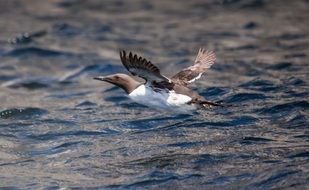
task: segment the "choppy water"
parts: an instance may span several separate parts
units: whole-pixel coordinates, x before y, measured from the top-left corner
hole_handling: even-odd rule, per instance
[[[309,44],[308,21],[309,3],[305,0],[286,1],[240,0],[178,1],[132,1],[66,0],[48,1],[22,0],[0,1],[0,184],[2,188],[15,189],[101,188],[108,189],[240,189],[306,189],[309,185],[309,130],[308,109],[309,77],[308,60]],[[164,74],[170,76],[178,70],[191,64],[199,47],[215,50],[218,58],[217,62],[202,80],[191,86],[210,101],[223,101],[228,107],[204,111],[194,115],[177,115],[150,110],[129,101],[122,91],[108,84],[92,80],[93,76],[126,71],[119,62],[118,49],[133,50],[158,64]]]

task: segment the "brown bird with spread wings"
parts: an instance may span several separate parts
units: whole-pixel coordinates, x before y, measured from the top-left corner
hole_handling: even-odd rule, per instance
[[[198,108],[208,108],[212,106],[218,106],[219,104],[207,101],[206,99],[187,87],[188,85],[201,77],[203,73],[209,69],[215,63],[215,55],[213,52],[200,49],[193,65],[182,70],[171,78],[169,78],[161,74],[159,68],[143,58],[131,53],[127,54],[124,50],[120,52],[120,58],[122,63],[125,67],[133,76],[137,76],[144,79],[144,83],[138,82],[128,75],[120,73],[106,76],[100,76],[93,78],[95,79],[111,83],[124,89],[130,98],[134,101],[152,108],[180,112],[186,112],[194,110]]]

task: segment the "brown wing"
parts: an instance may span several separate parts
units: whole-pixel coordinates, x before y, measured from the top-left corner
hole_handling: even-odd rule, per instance
[[[122,63],[126,68],[132,75],[140,77],[146,80],[146,82],[151,82],[149,83],[156,82],[156,83],[163,82],[170,82],[170,79],[160,74],[160,72],[159,68],[154,65],[149,61],[148,62],[145,58],[139,57],[135,54],[134,55],[130,52],[128,56],[125,51],[120,51],[120,56]]]
[[[214,53],[211,51],[206,51],[205,49],[201,48],[200,47],[198,54],[194,63],[194,65],[184,69],[172,77],[171,79],[176,82],[181,84],[186,85],[193,82],[201,77],[204,72],[211,67],[214,63],[216,58]]]

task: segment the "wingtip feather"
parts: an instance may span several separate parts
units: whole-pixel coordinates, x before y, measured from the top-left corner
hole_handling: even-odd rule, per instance
[[[213,51],[207,50],[203,48],[200,48],[196,58],[195,60],[195,64],[202,64],[206,66],[206,67],[210,67],[215,62],[216,58],[215,53]]]

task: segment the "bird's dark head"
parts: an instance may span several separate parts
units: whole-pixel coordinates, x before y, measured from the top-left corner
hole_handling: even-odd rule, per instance
[[[125,90],[128,94],[130,93],[141,84],[135,80],[131,77],[125,74],[117,73],[119,74],[115,74],[106,76],[98,76],[93,78],[96,80],[98,80],[107,82],[115,85],[120,87]]]

